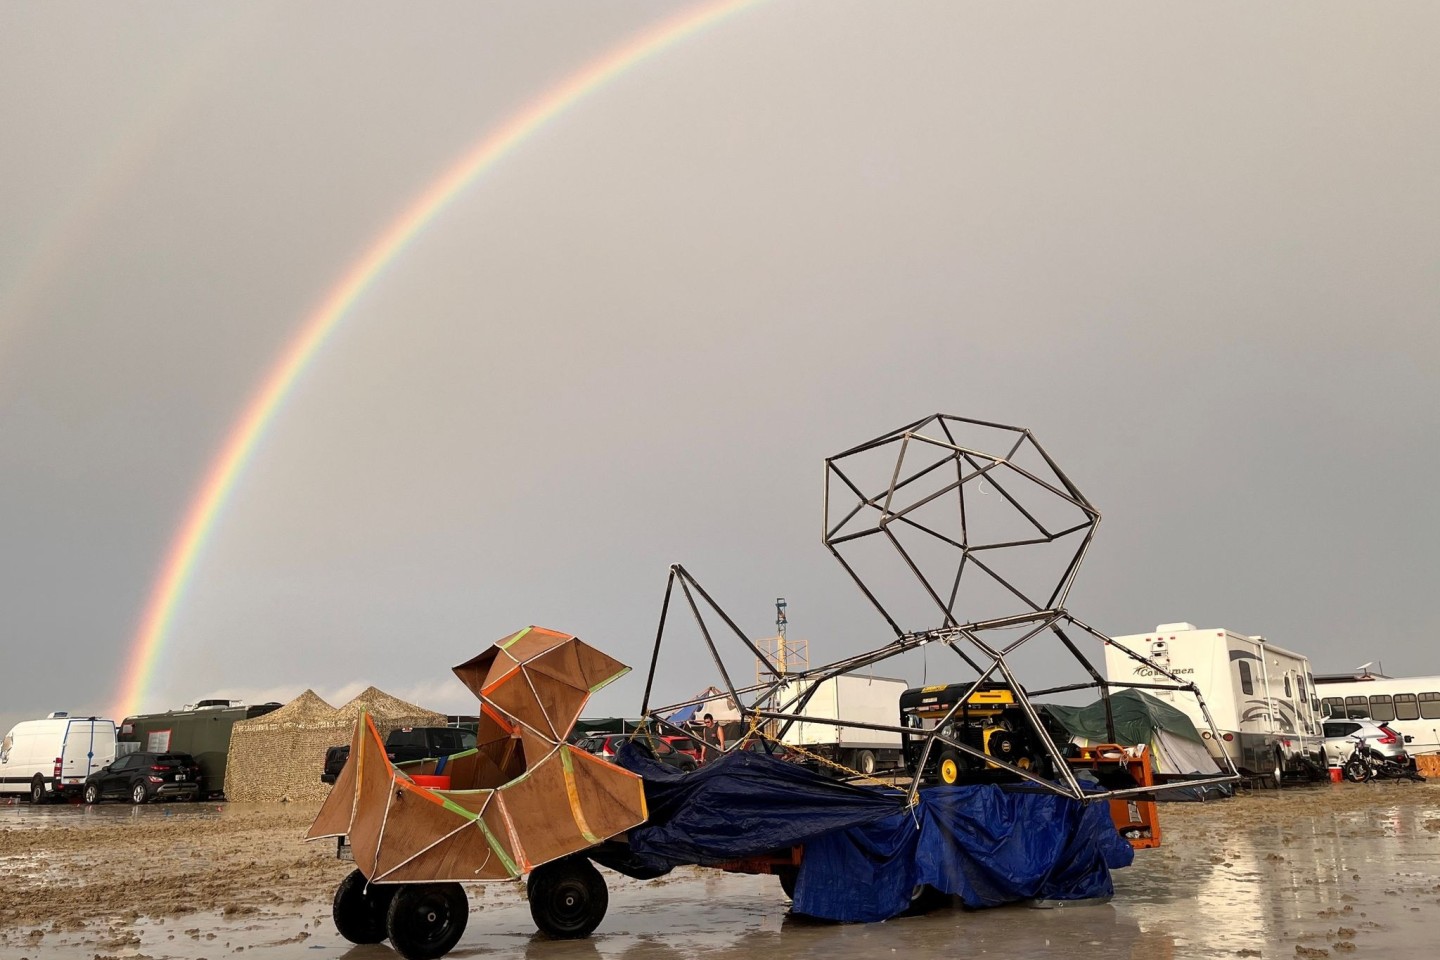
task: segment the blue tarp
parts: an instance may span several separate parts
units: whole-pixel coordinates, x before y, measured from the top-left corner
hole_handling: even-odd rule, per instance
[[[794,899],[795,911],[827,919],[872,922],[896,916],[909,906],[912,891],[921,883],[960,898],[966,907],[981,908],[1030,898],[1068,900],[1112,896],[1111,870],[1131,864],[1134,849],[1118,834],[1105,802],[1084,805],[1053,793],[986,785],[924,788],[917,808],[862,826],[824,834],[806,842]]]
[[[670,723],[679,724],[687,722],[693,719],[698,709],[699,704],[692,704],[677,711],[666,718]]]
[[[792,763],[761,753],[734,750],[686,775],[653,760],[627,741],[616,754],[617,764],[643,776],[649,818],[646,824],[629,832],[630,849],[647,865],[656,869],[686,864],[709,865],[789,847],[823,833],[866,823],[894,814],[906,806],[900,791],[867,789],[837,782]]]
[[[794,898],[796,912],[827,919],[869,922],[884,920],[904,912],[919,883],[959,897],[966,906],[982,907],[1031,898],[1066,900],[1111,896],[1110,870],[1130,864],[1134,850],[1118,835],[1104,801],[1086,805],[1049,792],[1023,786],[974,785],[923,789],[917,808],[906,808],[901,792],[837,783],[800,766],[762,754],[735,751],[687,775],[666,767],[626,743],[617,755],[617,763],[643,776],[650,820],[629,833],[630,848],[640,860],[658,869],[684,864],[714,864],[804,844],[805,849]]]

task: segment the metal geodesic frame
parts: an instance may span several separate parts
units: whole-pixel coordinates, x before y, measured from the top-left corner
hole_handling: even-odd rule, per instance
[[[1100,790],[1083,789],[1038,713],[1033,697],[1096,689],[1104,702],[1110,740],[1117,739],[1108,697],[1116,688],[1164,691],[1193,695],[1212,737],[1220,734],[1197,686],[1070,615],[1064,604],[1100,520],[1100,513],[1049,457],[1028,429],[936,413],[826,459],[823,542],[896,634],[893,641],[864,653],[789,674],[759,649],[682,565],[670,567],[641,711],[651,724],[676,729],[663,716],[707,700],[703,697],[651,708],[650,701],[676,583],[733,702],[745,720],[779,722],[778,740],[796,721],[925,736],[916,770],[923,770],[937,743],[979,759],[1050,791],[1085,802],[1230,782],[1240,778],[1232,760],[1222,751],[1224,773],[1166,785]],[[949,648],[978,675],[963,695],[930,730],[803,715],[803,710],[824,681],[934,643]],[[1013,692],[1059,778],[1053,781],[943,734],[964,703],[997,674]],[[845,554],[863,543],[890,545],[942,621],[924,630],[905,630]],[[1028,691],[1006,660],[1023,646],[1047,636],[1076,660],[1090,680]],[[1151,669],[1155,683],[1107,681],[1075,641],[1078,636],[1110,646]],[[1020,607],[962,620],[956,603],[966,575],[987,578]],[[1055,569],[1024,581],[1004,574],[994,560],[1001,552],[1062,543]],[[766,680],[737,688],[719,652],[715,635],[724,631],[740,642],[764,669]],[[978,522],[977,499],[987,495],[989,511],[1003,503],[1019,517],[1018,532],[994,537]],[[956,555],[953,576],[920,559],[900,534],[938,545]],[[858,478],[857,461],[894,455],[894,465],[883,473],[889,479],[869,488]],[[1002,440],[1001,453],[987,452],[962,436],[975,429]],[[833,494],[849,490],[855,505],[842,512]],[[1020,631],[1005,644],[991,638],[1002,631]],[[915,776],[907,797],[913,803],[922,778]],[[985,483],[993,487],[997,495],[980,494]]]

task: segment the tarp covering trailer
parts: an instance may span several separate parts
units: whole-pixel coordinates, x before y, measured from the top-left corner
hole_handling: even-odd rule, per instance
[[[912,908],[917,890],[959,898],[968,907],[978,908],[1031,899],[1069,901],[1108,898],[1114,893],[1109,871],[1132,863],[1134,850],[1119,834],[1105,803],[1088,804],[1020,784],[931,787],[920,791],[918,804],[912,809],[903,790],[845,784],[764,753],[733,752],[694,772],[682,774],[651,760],[632,743],[622,746],[616,763],[643,776],[649,813],[647,823],[628,832],[628,843],[639,864],[658,873],[681,864],[721,865],[789,847],[803,846],[794,883],[793,908],[797,913],[836,921],[879,922],[899,915]]]

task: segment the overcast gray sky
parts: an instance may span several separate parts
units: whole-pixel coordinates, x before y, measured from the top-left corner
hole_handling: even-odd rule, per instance
[[[1320,672],[1380,659],[1389,673],[1440,673],[1436,614],[1440,311],[1440,10],[1432,4],[773,3],[759,5],[671,47],[595,92],[474,183],[387,269],[301,379],[243,476],[198,563],[144,706],[164,710],[204,696],[287,697],[308,686],[339,700],[368,683],[456,711],[469,703],[447,668],[529,622],[576,633],[638,668],[590,712],[634,712],[668,563],[682,560],[754,636],[772,632],[774,597],[788,597],[792,630],[824,661],[883,642],[887,632],[819,543],[823,457],[936,410],[1029,426],[1105,517],[1068,604],[1079,617],[1114,635],[1180,619],[1257,634],[1309,654]],[[4,4],[0,28],[0,725],[55,709],[104,710],[112,700],[165,552],[208,465],[265,373],[311,309],[394,216],[480,137],[561,77],[674,11],[672,3],[576,4]],[[661,678],[677,700],[712,678],[678,650]]]

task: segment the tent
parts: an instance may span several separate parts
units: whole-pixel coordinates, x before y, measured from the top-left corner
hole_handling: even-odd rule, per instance
[[[1173,780],[1192,775],[1212,775],[1220,771],[1218,765],[1210,755],[1199,732],[1190,718],[1177,708],[1139,690],[1127,689],[1112,694],[1109,699],[1116,736],[1113,741],[1107,727],[1105,701],[1101,699],[1081,708],[1046,704],[1045,709],[1081,746],[1114,741],[1127,748],[1142,745],[1148,746],[1155,773]]]
[[[330,788],[319,779],[328,748],[349,743],[359,715],[371,715],[383,739],[394,728],[414,726],[445,726],[445,716],[395,698],[372,686],[338,709],[332,707],[310,689],[272,713],[235,723],[231,735],[225,781],[225,796],[232,801],[317,800],[326,797]]]

